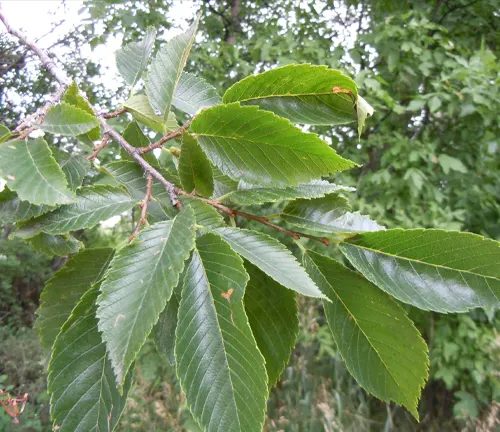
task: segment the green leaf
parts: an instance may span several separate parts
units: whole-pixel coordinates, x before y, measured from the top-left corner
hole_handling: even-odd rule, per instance
[[[144,39],[139,42],[130,43],[115,52],[117,69],[127,84],[133,87],[137,82],[146,68],[148,61],[154,47],[156,35],[156,29],[148,26]]]
[[[150,143],[150,141],[144,133],[136,121],[133,121],[128,124],[123,133],[123,138],[131,145],[136,148],[148,146]],[[142,157],[150,164],[155,167],[158,166],[158,161],[153,152],[150,152],[142,155]],[[130,161],[137,164],[134,158],[127,152],[120,148],[120,155],[122,160],[126,161]]]
[[[0,193],[0,221],[7,223],[17,222],[36,217],[53,209],[54,207],[45,205],[37,206],[26,201],[21,201],[15,192],[10,191],[7,187]]]
[[[41,233],[27,240],[36,251],[44,254],[50,257],[57,256],[65,256],[76,253],[85,246],[84,244],[72,236],[66,235],[67,236],[57,235],[56,236],[43,233]]]
[[[421,309],[442,312],[465,312],[473,308],[500,308],[500,243],[474,234],[432,229],[416,229],[410,230],[392,229],[386,231],[360,234],[347,239],[340,245],[342,251],[353,265],[368,279],[380,288],[403,302],[408,303]]]
[[[353,232],[376,231],[385,229],[385,227],[379,225],[368,217],[360,214],[357,212],[353,213],[349,211],[351,208],[347,199],[335,194],[331,194],[321,198],[311,199],[300,199],[289,203],[283,210],[281,216],[283,220],[293,225],[322,233]]]
[[[178,170],[182,186],[185,191],[189,193],[194,192],[199,195],[208,198],[212,195],[214,190],[213,181],[213,175],[211,165],[196,139],[188,133],[182,134],[182,144]]]
[[[463,163],[459,159],[449,156],[445,154],[441,154],[438,158],[438,161],[442,168],[445,174],[449,174],[450,170],[465,173],[467,172],[467,169]]]
[[[288,249],[282,244],[272,237],[255,231],[244,229],[229,227],[213,229],[213,232],[220,236],[230,245],[232,249],[256,266],[262,271],[276,281],[285,287],[306,296],[323,298],[324,296],[313,281],[310,278]]]
[[[106,352],[106,348],[97,329],[97,321],[95,316],[96,308],[95,302],[98,294],[98,287],[96,286],[84,295],[63,327],[55,342],[52,356],[49,365],[48,390],[51,397],[51,415],[54,425],[54,429],[62,432],[85,431],[112,431],[118,423],[121,413],[124,408],[132,377],[129,375],[122,396],[114,385],[112,369]]]
[[[185,276],[179,310],[179,319],[176,331],[175,356],[178,377],[190,410],[204,430],[208,432],[223,431],[261,431],[263,427],[268,390],[264,359],[258,349],[243,306],[243,298],[248,277],[240,257],[234,253],[228,245],[211,233],[197,239],[197,243]]]
[[[359,95],[356,107],[357,116],[358,124],[358,136],[361,137],[366,119],[374,114],[374,110],[372,106],[368,104],[366,100]]]
[[[179,126],[173,112],[169,112],[167,119],[165,121],[162,116],[156,115],[149,102],[148,97],[144,94],[138,94],[129,98],[123,105],[126,110],[131,113],[136,120],[153,130],[160,133],[165,134],[170,131],[178,130]]]
[[[15,235],[24,238],[32,237],[40,232],[44,232],[50,234],[62,234],[80,229],[93,227],[101,221],[105,220],[129,210],[138,202],[121,188],[102,185],[83,187],[76,191],[77,197],[74,203],[62,206],[50,212],[25,222],[19,225]]]
[[[171,107],[174,91],[179,81],[194,41],[199,20],[199,16],[189,29],[184,33],[173,38],[161,48],[152,62],[146,80],[145,87],[151,106],[162,115],[166,119]]]
[[[84,157],[77,154],[71,154],[57,149],[53,149],[54,157],[64,173],[68,182],[70,189],[74,191],[81,186],[85,177],[90,169],[90,162]]]
[[[421,391],[428,376],[428,368],[429,362],[426,344],[404,310],[390,297],[378,289],[360,275],[346,268],[331,258],[309,251],[304,256],[304,265],[311,276],[331,301],[323,303],[327,320],[338,348],[349,371],[363,388],[377,397],[387,402],[391,400],[406,407],[418,421],[417,406]]]
[[[113,250],[108,248],[100,249],[85,249],[68,260],[63,268],[57,272],[48,280],[40,297],[40,306],[36,312],[38,316],[35,322],[35,328],[38,332],[42,346],[46,350],[50,350],[61,328],[80,299],[82,295],[90,289],[92,285],[101,279],[113,255]]]
[[[237,103],[228,105],[219,105],[202,111],[192,122],[191,129],[209,158],[223,173],[236,180],[241,180],[256,185],[285,187],[306,183],[324,176],[356,166],[353,162],[343,159],[331,148],[315,134],[306,133],[292,125],[289,121],[278,117],[271,112],[260,110],[255,106],[241,106]]]
[[[210,107],[216,105],[221,104],[222,100],[215,88],[203,79],[187,72],[183,72],[178,83],[173,96],[172,105],[181,110],[191,115],[195,115],[199,111],[204,108]]]
[[[67,89],[64,95],[62,100],[70,105],[81,109],[93,116],[94,114],[92,108],[86,100],[79,94],[79,90],[77,84],[73,81],[71,85]],[[78,136],[81,141],[89,145],[92,145],[93,141],[99,140],[101,134],[100,127],[98,126],[85,134]]]
[[[43,204],[52,205],[69,203],[75,200],[75,195],[67,186],[67,181],[62,170],[54,159],[47,143],[41,137],[34,140],[16,140],[0,144],[0,176],[5,179],[10,190],[16,191],[20,199],[38,205]]]
[[[39,128],[47,132],[55,134],[59,134],[67,136],[77,136],[86,133],[90,131],[99,125],[99,120],[92,114],[88,113],[82,109],[71,105],[65,102],[61,102],[61,103],[51,108],[44,117],[43,123],[39,125]]]
[[[164,357],[169,361],[170,365],[175,366],[175,335],[178,319],[178,312],[181,296],[182,287],[186,269],[185,268],[183,274],[180,276],[178,285],[173,290],[172,295],[165,308],[161,313],[157,322],[152,331],[153,340],[159,354]]]
[[[332,125],[349,123],[356,119],[355,103],[357,99],[357,88],[355,82],[340,71],[331,69],[325,66],[316,66],[308,64],[292,64],[248,77],[238,82],[226,91],[223,97],[224,103],[238,102],[257,105],[262,109],[274,112],[279,116],[290,119],[293,123],[314,124],[325,124]]]
[[[204,234],[205,230],[201,227],[208,229],[218,228],[226,225],[224,219],[219,212],[209,205],[198,199],[192,197],[184,196],[180,198],[182,205],[189,205],[192,209],[194,213],[196,221],[198,234]]]
[[[298,313],[295,293],[283,287],[247,261],[244,266],[250,277],[245,293],[244,302],[250,325],[260,351],[265,359],[269,387],[273,387],[279,379],[287,364],[298,335],[299,327]]]
[[[2,143],[6,141],[11,137],[14,135],[10,132],[10,131],[4,124],[0,124],[0,143]]]
[[[126,187],[131,196],[138,201],[142,200],[146,194],[147,182],[142,169],[136,162],[122,161],[117,161],[105,165],[102,169],[113,177],[119,183]],[[155,221],[159,221],[168,219],[172,219],[175,215],[175,211],[170,202],[169,196],[163,185],[154,179],[152,191],[153,198],[148,205],[148,215],[153,217]],[[168,175],[164,175],[167,180],[172,180]],[[163,207],[160,203],[169,203]],[[163,174],[167,174],[161,170],[159,171]]]
[[[322,180],[316,180],[309,183],[283,189],[277,188],[266,188],[255,186],[241,182],[238,186],[238,190],[231,192],[217,198],[226,203],[238,205],[251,205],[260,204],[268,202],[276,202],[284,200],[293,200],[299,198],[308,199],[319,198],[332,193],[347,191],[353,191],[356,189],[349,187],[335,184]]]
[[[116,254],[101,286],[101,294],[98,300],[98,309],[99,329],[103,334],[118,385],[122,386],[128,370],[171,296],[191,250],[194,246],[194,216],[191,208],[187,207],[172,221],[159,222],[142,230],[136,239]]]
[[[212,168],[214,180],[214,189],[213,198],[218,198],[228,194],[238,189],[238,182],[232,179],[221,172],[217,167],[212,165]]]

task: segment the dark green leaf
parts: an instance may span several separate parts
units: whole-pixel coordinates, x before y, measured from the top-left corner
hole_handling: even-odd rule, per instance
[[[273,387],[279,379],[287,364],[292,350],[295,345],[299,329],[298,313],[295,293],[283,287],[247,261],[245,267],[250,277],[245,293],[244,302],[250,325],[260,351],[265,359],[269,387]]]
[[[293,123],[316,124],[345,124],[356,120],[355,106],[357,99],[357,90],[355,82],[340,71],[331,69],[325,66],[316,66],[308,64],[299,65],[288,65],[246,78],[233,85],[223,96],[224,103],[239,102],[247,104],[254,104],[265,110],[272,111],[278,115],[290,119]]]
[[[417,330],[402,308],[390,297],[378,289],[360,275],[346,268],[333,259],[309,251],[304,256],[304,265],[313,279],[332,302],[323,302],[327,320],[337,346],[348,369],[362,387],[377,397],[388,402],[392,400],[404,406],[418,419],[417,403],[428,375],[429,360],[427,354],[427,346]]]
[[[139,42],[130,43],[115,52],[117,69],[127,84],[133,87],[138,81],[145,69],[154,46],[156,34],[156,28],[148,27],[144,39]]]
[[[166,119],[170,111],[174,92],[180,78],[190,52],[196,34],[199,18],[199,16],[189,29],[184,33],[173,38],[161,48],[152,62],[146,80],[146,90],[151,106],[161,114]]]
[[[101,294],[98,301],[99,330],[102,331],[118,385],[122,386],[125,377],[136,356],[170,298],[184,267],[184,263],[194,245],[194,214],[187,206],[174,220],[157,223],[142,230],[136,239],[116,254],[101,286]]]
[[[215,235],[208,234],[197,239],[197,244],[186,272],[179,309],[179,319],[176,332],[175,355],[178,376],[190,410],[206,432],[225,431],[261,431],[263,426],[267,394],[267,381],[264,359],[258,349],[243,306],[243,298],[248,277],[240,257],[234,253],[228,245]]]
[[[68,260],[64,267],[53,275],[46,284],[40,298],[41,305],[36,312],[38,316],[35,322],[35,328],[38,332],[43,349],[50,350],[62,326],[84,293],[90,289],[92,285],[101,279],[113,255],[113,249],[105,248],[101,249],[85,249]]]
[[[81,188],[76,191],[77,197],[74,203],[62,206],[50,212],[20,224],[18,229],[14,234],[25,239],[31,237],[41,232],[51,234],[62,234],[84,228],[89,228],[97,224],[101,221],[105,220],[129,210],[138,202],[121,188],[109,186],[103,186],[99,185]]]
[[[147,182],[142,169],[137,163],[126,161],[118,161],[107,164],[102,169],[109,174],[119,183],[125,187],[132,197],[138,201],[142,200],[146,194]],[[152,193],[153,197],[148,206],[148,215],[153,217],[155,221],[170,219],[175,215],[175,211],[170,203],[169,198],[164,186],[154,179]],[[162,206],[160,202],[168,202],[168,205]]]
[[[393,229],[374,233],[363,233],[347,239],[341,245],[341,250],[355,267],[368,279],[382,289],[403,302],[411,304],[421,309],[442,312],[464,312],[475,307],[490,308],[500,308],[500,243],[474,234],[432,229],[427,230],[421,229],[407,230]]]
[[[212,195],[214,190],[212,169],[209,161],[197,141],[192,135],[185,133],[182,136],[182,141],[181,154],[179,160],[179,167],[178,167],[180,179],[184,190],[189,193],[194,191],[199,195],[208,198]]]
[[[6,187],[0,194],[0,221],[6,223],[17,222],[36,217],[53,209],[54,207],[43,205],[37,206],[26,201],[21,201],[18,197],[16,193],[11,191]]]
[[[205,230],[199,227],[203,227],[207,229],[210,229],[222,227],[226,225],[224,219],[217,210],[215,210],[211,205],[205,203],[198,199],[186,196],[180,198],[183,205],[189,205],[193,210],[195,215],[196,223],[199,226],[197,232],[199,234],[204,234]]]
[[[136,121],[132,121],[132,122],[128,124],[123,133],[123,136],[126,141],[134,147],[142,147],[150,145],[150,141],[144,133]],[[153,153],[150,152],[142,155],[142,157],[150,164],[155,167],[158,165],[158,161]],[[125,161],[130,161],[137,165],[137,163],[134,158],[127,152],[122,149],[120,151],[121,159]]]
[[[17,192],[20,199],[38,205],[43,204],[52,205],[69,203],[75,200],[75,194],[70,190],[63,172],[57,163],[44,139],[40,137],[34,140],[21,140],[9,141],[0,145],[0,176],[5,179],[10,190]]]
[[[84,157],[77,154],[72,154],[56,149],[53,150],[54,156],[65,175],[71,190],[75,190],[82,185],[84,179],[90,169],[90,162]]]
[[[39,234],[27,240],[36,251],[44,254],[50,257],[55,256],[65,256],[77,253],[80,249],[84,247],[84,244],[72,236],[68,235],[52,235],[44,233],[39,233]]]
[[[212,231],[222,237],[231,247],[236,252],[256,266],[266,274],[285,287],[295,291],[303,295],[313,297],[325,297],[310,278],[288,249],[284,245],[268,235],[245,229],[229,227],[212,229]]]
[[[215,88],[203,79],[187,72],[183,72],[175,90],[172,103],[175,107],[191,115],[195,115],[199,110],[222,103],[222,100]]]
[[[39,128],[47,132],[55,134],[59,134],[67,136],[77,136],[86,133],[90,131],[99,125],[99,120],[92,114],[90,114],[82,109],[64,102],[61,103],[51,108],[44,117],[43,123],[39,125]]]
[[[202,111],[192,122],[191,129],[196,135],[200,144],[213,164],[229,177],[256,185],[286,187],[308,182],[330,174],[356,166],[353,162],[343,159],[331,148],[315,134],[306,133],[292,125],[288,120],[278,117],[271,112],[260,110],[255,106],[241,106],[237,103],[228,105],[219,105]]]
[[[96,306],[95,302],[98,294],[98,288],[94,287],[83,296],[62,329],[55,342],[52,356],[49,365],[48,390],[51,396],[51,416],[54,423],[54,429],[63,432],[86,431],[112,431],[118,423],[122,411],[124,407],[131,382],[131,375],[127,378],[123,393],[119,392],[114,383],[113,372],[106,352],[106,348],[97,329],[97,321],[95,316]]]
[[[360,214],[358,212],[352,213],[348,200],[336,194],[332,194],[321,198],[311,199],[300,199],[289,203],[283,210],[281,216],[285,221],[296,226],[323,233],[350,232],[379,231],[386,228],[380,225],[368,217]]]

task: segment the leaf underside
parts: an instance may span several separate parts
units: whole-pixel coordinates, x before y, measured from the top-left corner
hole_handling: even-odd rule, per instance
[[[337,346],[348,369],[362,387],[375,396],[385,401],[392,400],[406,407],[418,421],[417,406],[421,391],[428,376],[428,365],[427,346],[405,312],[395,301],[357,273],[346,268],[331,258],[309,251],[304,256],[304,265],[313,279],[332,302],[323,302],[327,320]]]
[[[62,101],[61,103],[51,108],[44,117],[43,123],[39,125],[39,128],[46,132],[68,136],[73,136],[75,137],[86,133],[99,126],[99,121],[94,115],[89,113],[82,109]]]
[[[172,102],[175,107],[191,115],[195,115],[199,110],[216,105],[221,104],[222,100],[213,86],[209,84],[205,80],[187,72],[183,72],[175,90]]]
[[[36,251],[44,254],[50,257],[57,256],[66,256],[76,253],[85,246],[83,243],[72,236],[68,235],[63,236],[61,235],[52,235],[44,233],[39,233],[39,234],[27,240]]]
[[[173,38],[161,48],[152,62],[145,82],[146,93],[153,109],[158,111],[166,119],[170,110],[175,89],[178,83],[187,59],[196,34],[199,18],[199,16],[189,29],[184,33]]]
[[[256,75],[250,76],[238,82],[226,91],[223,97],[224,103],[240,102],[244,104],[254,104],[265,110],[271,111],[282,117],[290,119],[293,123],[338,125],[356,121],[355,103],[357,99],[357,90],[355,82],[340,71],[321,66],[306,64],[300,64],[281,67]]]

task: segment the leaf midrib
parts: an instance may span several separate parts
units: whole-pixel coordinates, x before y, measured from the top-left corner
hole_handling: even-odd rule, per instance
[[[394,258],[396,260],[400,260],[418,263],[419,264],[432,267],[435,267],[447,270],[460,273],[464,273],[480,277],[487,279],[496,280],[500,282],[499,278],[492,276],[484,275],[479,273],[475,273],[469,270],[459,269],[438,264],[428,263],[414,258],[410,258],[392,254],[387,252],[360,245],[353,243],[348,242],[344,242],[340,245],[347,245],[355,247],[361,249],[367,250],[376,254],[379,254]]]
[[[382,358],[380,354],[373,344],[372,344],[371,340],[360,325],[358,321],[344,302],[338,294],[334,287],[330,284],[326,278],[323,273],[313,260],[309,256],[309,258],[318,271],[321,276],[326,283],[332,290],[337,298],[343,306],[349,315],[353,319],[356,324],[357,328],[359,329],[374,351],[376,352],[377,356],[382,363],[389,374],[394,381],[397,386],[400,390],[405,399],[407,399],[407,397],[403,391],[404,387],[402,387],[393,375],[390,370],[386,363]],[[348,363],[341,352],[341,356],[342,356],[346,365],[349,369]],[[328,325],[333,334],[333,330],[328,321]]]

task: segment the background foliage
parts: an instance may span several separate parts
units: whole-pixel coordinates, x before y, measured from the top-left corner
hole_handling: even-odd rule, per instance
[[[370,104],[377,110],[358,143],[356,125],[331,128],[313,126],[339,153],[364,166],[340,175],[338,181],[357,187],[359,209],[390,227],[436,227],[469,231],[500,240],[500,159],[498,114],[499,110],[499,4],[498,0],[399,1],[395,0],[353,1],[250,1],[224,0],[184,2],[194,10],[203,9],[197,48],[192,52],[188,68],[221,90],[249,74],[292,63],[324,64],[352,75]],[[499,406],[500,323],[493,313],[480,311],[453,317],[409,311],[430,346],[431,378],[421,399],[428,414],[418,426],[403,410],[385,405],[368,396],[347,373],[328,330],[320,302],[302,298],[299,343],[277,388],[272,390],[266,426],[268,430],[312,431],[331,430],[408,430],[488,427]],[[0,357],[0,386],[16,393],[30,392],[32,400],[21,426],[26,430],[47,430],[48,424],[41,352],[30,329],[43,281],[62,263],[30,252],[21,241],[5,241],[3,235],[0,246],[0,319],[2,323]],[[106,97],[116,101],[98,78],[107,72],[79,55],[78,45],[87,43],[94,47],[105,42],[110,35],[123,35],[126,42],[144,34],[148,25],[158,28],[158,45],[167,30],[181,24],[171,16],[173,1],[86,1],[78,31],[62,36],[59,44],[69,47],[64,60],[80,86],[97,100]],[[121,430],[195,430],[173,372],[149,344],[142,349],[137,382],[131,392]],[[45,72],[35,73],[23,68],[31,56],[2,36],[0,43],[0,121],[14,127],[23,114],[44,103],[38,97],[51,91]],[[126,217],[111,232],[100,229],[83,231],[81,240],[94,247],[115,244],[130,233],[133,225]],[[8,89],[13,89],[22,99],[21,105],[11,103]],[[0,417],[0,427],[11,428],[6,418]],[[71,147],[77,143],[62,141],[57,145]],[[109,148],[109,161],[115,156]]]

